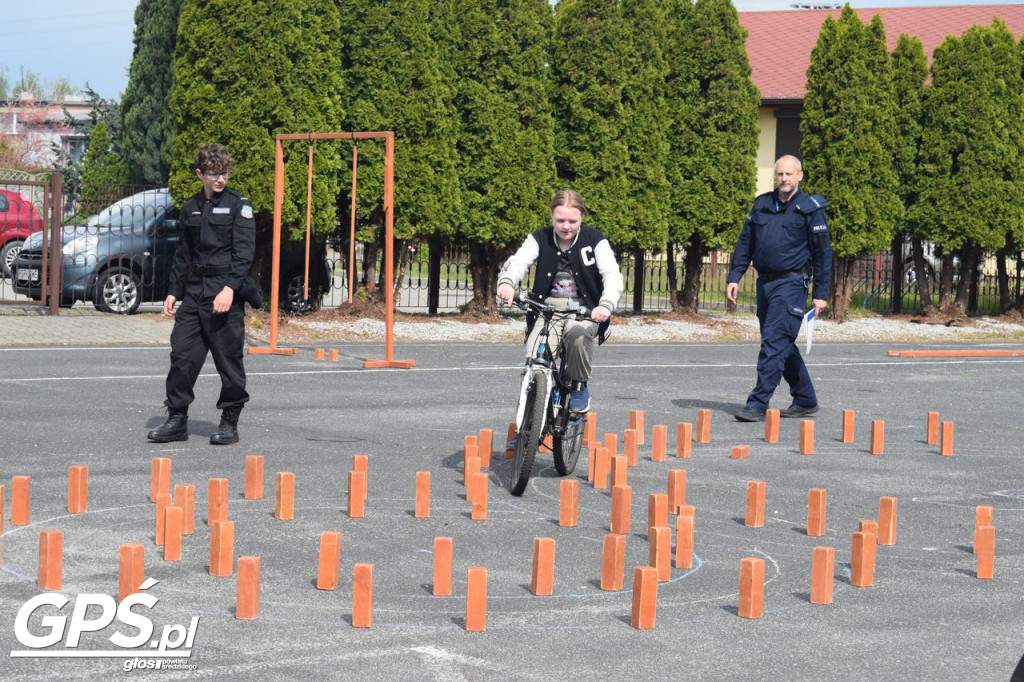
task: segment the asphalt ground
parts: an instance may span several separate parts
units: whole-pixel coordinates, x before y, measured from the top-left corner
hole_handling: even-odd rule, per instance
[[[559,481],[549,455],[543,457],[524,497],[512,497],[506,490],[509,467],[496,444],[487,520],[472,520],[462,481],[463,437],[491,427],[499,444],[514,410],[522,348],[505,344],[399,344],[394,357],[417,360],[412,370],[363,370],[361,359],[383,357],[383,344],[341,344],[339,363],[316,361],[310,348],[295,356],[247,356],[251,404],[241,413],[241,444],[217,448],[206,441],[216,427],[217,374],[209,363],[197,385],[187,443],[148,444],[145,431],[161,423],[167,346],[47,346],[0,349],[2,424],[0,479],[7,487],[0,579],[0,675],[3,679],[88,678],[119,672],[128,658],[6,657],[30,649],[14,636],[17,613],[40,590],[36,584],[40,531],[64,532],[62,595],[117,594],[119,544],[141,543],[156,605],[147,611],[158,632],[199,617],[186,670],[160,670],[163,679],[526,680],[614,679],[845,680],[971,679],[1007,680],[1024,651],[1024,476],[1019,398],[1024,358],[908,359],[886,357],[885,350],[927,345],[818,344],[807,360],[821,400],[813,455],[798,455],[798,420],[782,420],[779,444],[765,443],[763,425],[738,423],[731,416],[754,383],[755,344],[611,344],[600,349],[591,386],[598,434],[624,433],[631,410],[644,410],[646,432],[638,466],[628,471],[633,494],[624,591],[600,590],[602,540],[610,529],[610,494],[591,488],[581,465],[578,527],[559,527]],[[687,500],[696,510],[695,564],[659,586],[654,630],[630,627],[632,567],[648,564],[647,494],[665,491],[669,469],[687,470]],[[235,619],[236,579],[208,576],[207,480],[229,479],[229,516],[235,523],[235,556],[260,556],[262,563],[260,616],[252,621]],[[182,561],[166,563],[154,541],[154,505],[149,502],[151,459],[172,459],[172,484],[196,484],[195,533],[185,538]],[[850,585],[851,540],[860,520],[877,518],[881,496],[895,496],[899,504],[896,544],[878,547],[873,587]],[[978,580],[972,550],[975,506],[992,505],[997,542],[994,580]],[[739,569],[744,556],[765,560],[764,617],[738,617]],[[835,547],[834,602],[818,606],[809,601],[812,549],[821,545]],[[326,530],[342,532],[340,587],[335,591],[316,590],[319,537]],[[466,631],[466,575],[470,565],[488,568],[486,632]],[[556,540],[554,595],[530,594],[533,541],[539,536]],[[374,564],[372,628],[352,627],[353,567],[357,562]],[[369,483],[365,519],[347,516],[347,473],[357,452],[369,455]],[[439,535],[454,539],[453,596],[432,596],[432,547]],[[701,408],[712,412],[711,443],[693,445],[691,459],[675,459],[675,423],[694,422]],[[68,466],[89,466],[89,512],[67,514]],[[10,526],[11,476],[32,476],[31,522]],[[944,457],[925,439],[928,410],[955,424],[954,456]],[[766,481],[766,524],[756,529],[743,524],[747,480]],[[806,535],[807,495],[811,487],[829,491],[826,536]],[[295,519],[274,519],[275,472],[295,473]],[[245,455],[265,456],[264,498],[243,500]],[[115,651],[107,637],[139,631],[117,620],[103,630],[83,633],[77,651]],[[431,472],[431,516],[414,518],[414,479],[419,469]],[[651,426],[669,425],[668,462],[651,462]],[[34,611],[27,628],[38,637],[48,632],[43,616],[72,616],[72,604]],[[885,420],[885,454],[869,454],[870,423]],[[856,442],[841,443],[843,409],[856,410]],[[736,444],[750,445],[749,458],[731,459]],[[67,636],[44,651],[67,653]],[[774,406],[790,402],[782,389]],[[83,616],[99,619],[97,606]]]

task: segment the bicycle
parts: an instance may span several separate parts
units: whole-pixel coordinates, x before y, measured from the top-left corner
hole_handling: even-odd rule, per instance
[[[557,348],[551,348],[548,342],[551,322],[555,316],[574,316],[576,320],[589,319],[589,310],[582,306],[565,310],[534,300],[523,294],[516,294],[513,304],[525,311],[532,310],[538,314],[537,323],[542,324],[535,356],[526,359],[516,413],[516,430],[513,466],[509,489],[513,495],[521,496],[525,490],[532,472],[537,451],[547,435],[551,436],[555,467],[560,475],[569,475],[574,471],[580,454],[586,416],[570,412],[569,405],[573,381],[565,375],[565,360],[560,356]]]

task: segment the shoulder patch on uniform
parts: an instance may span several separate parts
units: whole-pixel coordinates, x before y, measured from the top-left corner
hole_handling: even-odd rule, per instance
[[[821,224],[820,225],[816,225],[812,227],[812,231],[815,232],[825,231],[828,229],[826,224]]]
[[[241,216],[244,218],[249,219],[253,218],[253,211],[251,205],[245,203],[241,210]]]

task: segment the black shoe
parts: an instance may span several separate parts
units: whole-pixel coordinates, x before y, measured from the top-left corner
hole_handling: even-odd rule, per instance
[[[233,444],[239,442],[239,438],[237,428],[238,419],[241,411],[241,407],[223,408],[221,419],[217,431],[210,438],[210,443],[216,445],[222,445]]]
[[[147,437],[150,441],[162,443],[166,442],[183,441],[188,440],[187,421],[187,410],[176,410],[168,408],[168,417],[164,424],[148,433]]]
[[[789,407],[780,411],[780,417],[787,418],[797,418],[809,416],[817,413],[819,409],[817,405],[804,407],[792,404]]]
[[[745,406],[734,415],[735,419],[742,422],[756,422],[765,420],[765,412],[749,406]]]

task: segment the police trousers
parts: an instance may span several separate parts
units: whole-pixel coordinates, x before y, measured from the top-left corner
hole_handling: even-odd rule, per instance
[[[213,314],[213,299],[186,294],[175,315],[175,321],[171,336],[170,368],[166,381],[166,406],[175,410],[185,410],[194,400],[194,386],[209,353],[212,357],[221,380],[221,389],[217,405],[218,409],[241,407],[248,401],[249,395],[246,391],[246,377],[243,363],[244,353],[244,304],[237,296],[229,311],[221,314]]]
[[[577,321],[572,312],[564,315],[554,314],[549,329],[549,343],[551,347],[560,349],[560,354],[564,358],[566,375],[574,381],[588,382],[591,373],[594,344],[599,328],[598,323],[588,320]],[[544,321],[542,317],[538,317],[526,341],[527,358],[535,356]],[[547,298],[545,302],[561,309],[567,309],[574,299],[560,298]]]
[[[782,379],[789,385],[793,404],[802,407],[809,407],[817,405],[815,390],[799,350],[795,342],[800,330],[808,293],[807,285],[801,275],[796,274],[767,282],[759,277],[756,284],[757,312],[761,335],[761,343],[757,366],[757,381],[755,387],[748,397],[747,405],[760,411],[766,410],[773,394]]]

